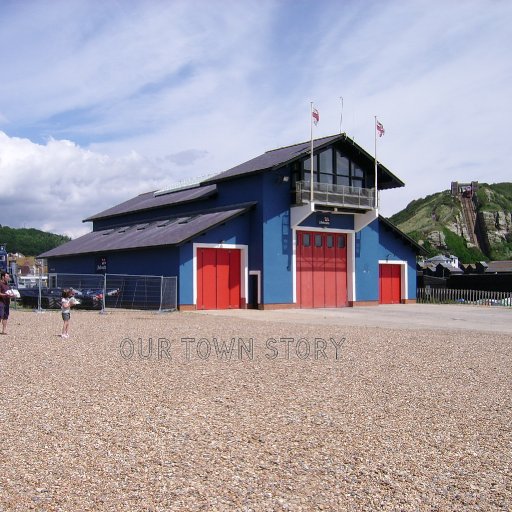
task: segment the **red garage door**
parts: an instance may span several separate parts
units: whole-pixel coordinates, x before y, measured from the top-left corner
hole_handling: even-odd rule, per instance
[[[241,253],[240,249],[224,249],[198,248],[197,253],[197,309],[217,309],[240,308],[241,296]]]
[[[379,296],[379,302],[382,304],[396,304],[401,302],[401,265],[395,264],[379,264],[379,287],[380,291]]]
[[[342,307],[347,305],[347,261],[346,234],[341,234],[298,231],[297,236],[297,303],[302,308]]]

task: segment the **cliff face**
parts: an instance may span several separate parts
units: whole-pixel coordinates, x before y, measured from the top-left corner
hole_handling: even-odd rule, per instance
[[[512,259],[512,183],[498,183],[500,184],[486,185],[482,186],[477,195],[478,215],[477,213],[478,224],[478,228],[486,245],[486,251],[492,260],[508,259]]]
[[[501,252],[505,249],[504,259],[508,259],[507,254],[507,245],[512,243],[512,213],[507,211],[496,211],[492,212],[488,211],[480,211],[478,214],[478,222],[484,238],[486,246],[486,251],[490,253],[498,251]]]
[[[512,259],[512,183],[501,183],[492,185],[480,184],[477,197],[472,201],[453,197],[448,190],[413,201],[403,210],[389,218],[394,224],[421,244],[433,255],[443,251],[455,254],[465,263],[491,259]]]

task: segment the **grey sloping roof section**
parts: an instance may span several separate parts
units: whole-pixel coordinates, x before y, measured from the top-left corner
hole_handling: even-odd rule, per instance
[[[137,196],[117,205],[85,219],[84,222],[107,218],[125,214],[158,208],[169,205],[175,205],[208,198],[217,193],[217,189],[216,185],[209,185],[207,186],[190,188],[155,196],[154,192],[148,192]]]
[[[214,183],[234,178],[240,176],[278,168],[286,164],[310,154],[311,148],[311,140],[297,144],[272,150],[221,173],[209,179],[202,182],[203,184]],[[367,160],[373,165],[374,157],[367,152],[344,133],[313,140],[313,146],[315,151],[339,141],[345,143],[347,146],[361,154],[363,158]],[[378,166],[379,189],[402,187],[404,183],[379,162]]]
[[[220,181],[234,177],[255,172],[274,168],[301,157],[310,152],[311,142],[309,141],[294,145],[271,150],[259,156],[221,173],[207,180],[203,183],[215,182]],[[333,142],[341,137],[338,135],[314,140],[314,150],[320,147]]]
[[[218,211],[217,210],[194,215],[173,218],[166,221],[157,221],[118,228],[94,231],[44,253],[37,257],[46,258],[103,252],[172,245],[178,245],[192,238],[248,211],[256,203],[247,203],[228,210]]]
[[[485,270],[486,273],[507,272],[512,272],[512,261],[510,260],[504,260],[502,261],[489,261],[486,269]]]

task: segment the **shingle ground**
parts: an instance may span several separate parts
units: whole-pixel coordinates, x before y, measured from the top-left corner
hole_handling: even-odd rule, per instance
[[[118,311],[104,315],[82,311],[72,312],[70,340],[58,338],[62,322],[58,312],[36,313],[14,310],[9,321],[9,336],[0,336],[0,511],[21,510],[61,511],[90,510],[262,510],[392,510],[487,511],[512,509],[512,341],[510,335],[472,331],[403,329],[258,321],[242,318],[186,313],[160,314]],[[220,361],[216,352],[235,337],[231,361]]]

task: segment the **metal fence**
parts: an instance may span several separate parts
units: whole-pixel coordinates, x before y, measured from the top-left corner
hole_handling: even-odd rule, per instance
[[[466,290],[439,288],[432,288],[426,287],[417,289],[417,303],[445,304],[466,304],[492,306],[512,307],[512,292],[480,291],[482,290]]]
[[[85,309],[94,309],[103,311],[116,308],[124,309],[152,310],[162,312],[177,310],[177,277],[141,275],[99,274],[72,274],[57,273],[48,275],[47,287],[42,278],[38,280],[38,286],[20,289],[22,305],[33,307],[39,310],[60,308],[62,289],[71,288],[75,291],[75,297],[81,302],[76,308]]]

